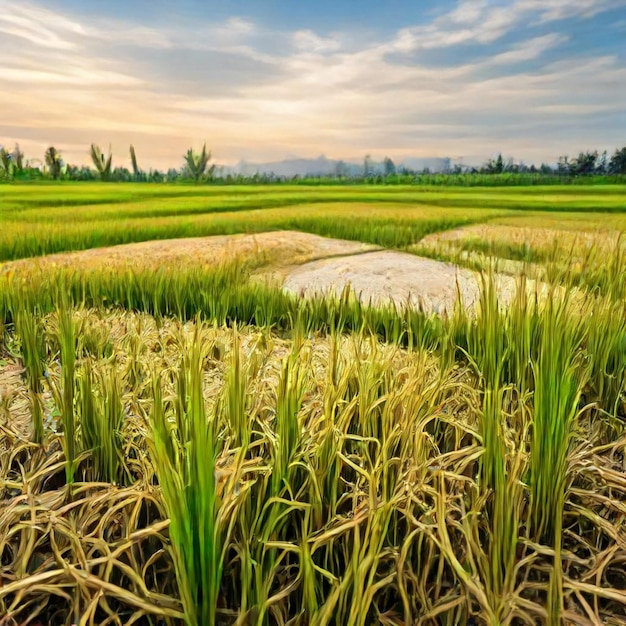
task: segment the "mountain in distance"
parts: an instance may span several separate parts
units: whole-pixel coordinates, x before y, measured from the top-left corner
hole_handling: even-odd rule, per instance
[[[333,175],[356,176],[364,174],[364,161],[331,159],[322,155],[315,159],[295,157],[279,161],[260,163],[253,163],[242,160],[236,166],[217,166],[216,171],[217,176],[236,175],[251,176],[255,174],[273,174],[277,176],[290,178],[296,176],[324,176]],[[433,172],[439,172],[448,171],[451,166],[451,158],[406,158],[394,163],[398,170],[404,168],[420,172],[427,169]],[[377,174],[385,172],[383,160],[377,161],[371,158],[368,162],[368,168],[372,174]]]

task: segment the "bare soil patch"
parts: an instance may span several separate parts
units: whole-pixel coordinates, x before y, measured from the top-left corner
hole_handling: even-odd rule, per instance
[[[304,264],[290,272],[284,283],[284,289],[305,297],[320,294],[340,295],[348,285],[362,302],[377,305],[391,302],[398,306],[422,307],[425,311],[439,314],[452,311],[458,294],[466,307],[473,307],[480,297],[481,277],[476,273],[449,263],[440,262],[406,253],[384,250],[357,255],[345,256],[340,258],[320,260]],[[517,281],[510,276],[496,275],[496,285],[502,303],[510,302],[516,291]]]

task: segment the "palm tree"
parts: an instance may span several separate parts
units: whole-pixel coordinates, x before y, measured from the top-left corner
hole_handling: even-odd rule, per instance
[[[130,145],[130,154],[131,160],[134,176],[135,181],[139,180],[141,175],[141,171],[138,165],[135,150],[133,145]]]
[[[62,169],[63,163],[60,153],[52,146],[46,150],[44,157],[45,162],[49,169],[51,177],[55,180],[59,178]]]
[[[112,154],[110,148],[108,157],[105,156],[97,144],[91,144],[91,158],[102,180],[108,180],[110,176],[112,163]]]
[[[209,177],[213,172],[216,165],[212,165],[207,171],[208,164],[211,158],[211,152],[206,150],[206,143],[203,146],[202,152],[198,153],[194,152],[190,147],[185,156],[185,169],[187,174],[197,183],[207,174]]]

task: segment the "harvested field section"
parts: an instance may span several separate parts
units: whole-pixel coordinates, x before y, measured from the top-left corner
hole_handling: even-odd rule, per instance
[[[405,350],[364,335],[280,339],[263,329],[234,330],[155,320],[146,315],[77,311],[72,317],[77,330],[76,422],[78,429],[74,484],[65,480],[66,447],[54,406],[63,383],[55,348],[60,332],[55,314],[42,320],[41,330],[50,349],[47,365],[45,413],[53,416],[43,448],[33,446],[5,419],[0,432],[3,510],[0,519],[3,559],[0,568],[0,609],[18,623],[35,616],[45,623],[70,624],[77,613],[89,623],[157,620],[164,624],[195,623],[233,624],[241,614],[263,623],[295,618],[304,610],[328,624],[373,623],[386,614],[385,623],[438,623],[444,614],[450,622],[541,620],[554,566],[550,534],[544,536],[530,522],[532,492],[522,486],[522,476],[537,471],[528,452],[536,445],[529,430],[535,408],[531,399],[512,390],[502,395],[502,442],[508,483],[485,482],[487,446],[484,377],[489,375],[480,340],[467,345],[477,366],[447,363],[438,353]],[[626,488],[622,475],[625,434],[590,406],[577,419],[568,456],[564,506],[563,618],[570,621],[626,618],[623,565],[626,549],[619,531]],[[178,459],[196,473],[213,466],[215,527],[220,570],[213,602],[184,573],[213,564],[210,555],[186,549],[201,538],[199,510],[183,508],[192,535],[180,535],[178,505],[192,503],[191,486],[172,492],[162,485]],[[492,489],[505,489],[514,545],[526,555],[515,577],[506,552],[494,540],[500,522]],[[89,426],[106,415],[111,402],[118,402],[124,418],[109,448],[87,446]],[[210,425],[212,457],[193,439],[193,411],[200,411]],[[115,485],[100,480],[102,460],[112,453],[119,461]],[[84,381],[92,381],[93,404],[86,401]],[[111,375],[119,382],[120,398],[107,383]],[[194,388],[203,391],[202,406],[193,404]],[[500,563],[500,578],[494,580],[493,559]],[[19,338],[9,335],[7,347],[13,351]],[[181,405],[183,385],[192,396]],[[467,515],[479,506],[489,514]]]
[[[545,262],[551,259],[566,258],[570,257],[579,261],[585,258],[591,250],[606,253],[612,252],[619,243],[622,230],[587,230],[578,227],[557,229],[544,226],[537,227],[524,226],[515,220],[507,225],[499,225],[495,220],[489,224],[479,224],[425,236],[415,247],[420,250],[449,250],[450,255],[456,252],[476,252],[511,260],[524,260],[538,262]]]
[[[62,253],[5,263],[0,269],[4,273],[18,273],[35,269],[41,270],[57,268],[79,268],[83,270],[95,270],[109,268],[127,269],[132,268],[155,269],[167,267],[189,268],[220,263],[228,259],[254,259],[254,265],[269,266],[288,264],[297,265],[316,258],[358,253],[376,248],[368,244],[327,238],[294,231],[281,231],[247,235],[221,236],[201,238],[189,238],[135,243],[70,253]]]

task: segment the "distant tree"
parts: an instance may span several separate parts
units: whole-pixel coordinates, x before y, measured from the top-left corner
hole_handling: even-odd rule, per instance
[[[93,163],[100,176],[101,180],[105,181],[110,179],[112,164],[112,154],[110,148],[108,157],[106,157],[97,144],[91,144],[91,148],[90,152]]]
[[[553,170],[551,166],[545,163],[542,163],[539,169],[539,173],[546,175],[553,174]]]
[[[343,160],[339,160],[335,165],[334,169],[334,173],[336,177],[341,178],[349,176],[349,168]]]
[[[372,160],[370,154],[366,155],[364,159],[363,172],[364,178],[368,178],[373,172]]]
[[[60,153],[56,149],[55,147],[51,146],[45,151],[44,160],[47,167],[53,180],[57,180],[60,176],[62,171],[63,163]]]
[[[98,174],[94,172],[94,170],[86,166],[81,166],[79,167],[74,165],[68,164],[65,168],[67,178],[74,181],[92,181],[97,180]]]
[[[13,151],[11,156],[13,164],[14,164],[16,173],[20,173],[24,171],[25,165],[25,157],[24,153],[20,148],[18,144],[16,143]]]
[[[206,176],[211,177],[215,168],[215,164],[208,169],[208,165],[211,158],[211,152],[206,150],[206,144],[204,144],[201,153],[196,153],[190,147],[185,156],[185,165],[184,169],[186,174],[190,177],[197,183]]]
[[[163,182],[164,178],[164,175],[161,171],[157,170],[153,170],[151,169],[147,175],[147,179],[149,182],[153,182],[158,183]]]
[[[87,181],[93,181],[98,179],[99,175],[91,168],[84,166],[78,167],[74,166],[70,178],[74,180]],[[68,166],[68,175],[70,169]]]
[[[131,182],[135,179],[133,175],[126,167],[117,167],[112,170],[110,176],[110,180],[116,182]]]
[[[506,162],[503,167],[503,172],[517,173],[521,171],[522,167],[521,164],[517,163],[516,164],[513,158],[509,158]]]
[[[11,179],[14,173],[14,166],[11,153],[4,147],[0,147],[0,172],[4,178]]]
[[[598,158],[598,151],[592,152],[581,152],[577,158],[572,160],[570,164],[570,172],[574,175],[580,175],[584,176],[593,174],[596,169],[596,162]]]
[[[503,172],[505,168],[504,161],[502,154],[498,154],[498,156],[495,160],[490,158],[485,165],[483,165],[481,169],[481,173],[492,174],[498,174]]]
[[[606,150],[604,150],[598,159],[596,163],[596,173],[601,174],[608,174],[608,154]]]
[[[626,174],[626,145],[620,149],[617,149],[611,158],[609,163],[608,168],[609,173],[614,174]]]
[[[130,155],[134,178],[136,181],[140,180],[142,173],[138,165],[135,150],[133,145],[130,145]]]
[[[392,159],[388,157],[385,157],[383,164],[384,172],[385,176],[389,176],[397,174],[396,173],[396,167]]]
[[[557,167],[557,173],[560,175],[569,175],[571,172],[571,165],[568,156],[560,156],[558,160]]]

